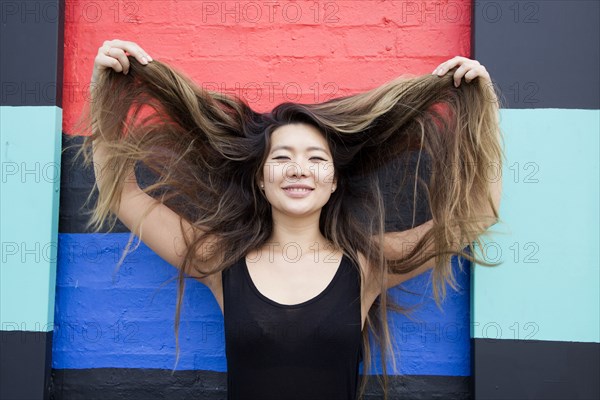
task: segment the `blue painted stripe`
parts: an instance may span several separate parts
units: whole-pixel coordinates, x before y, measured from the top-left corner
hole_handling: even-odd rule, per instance
[[[160,286],[177,275],[177,271],[142,243],[127,259],[113,280],[114,267],[130,235],[125,233],[95,234],[74,234],[60,233],[59,238],[59,249],[53,358],[53,368],[62,369],[100,368],[105,367],[170,369],[174,367],[175,344],[173,327],[176,299],[176,279]],[[414,315],[415,321],[392,315],[392,322],[400,349],[401,373],[418,375],[469,375],[469,303],[468,290],[461,293],[448,293],[445,315],[437,309],[432,298],[428,272],[406,283],[403,287],[418,292],[418,296],[403,295],[398,288],[390,289],[390,294],[402,302],[414,303],[423,302],[422,307]],[[177,370],[197,369],[225,372],[226,367],[223,319],[217,303],[207,287],[195,280],[187,280],[181,324],[181,355]],[[459,285],[468,289],[470,276],[458,273]]]
[[[448,286],[446,299],[442,304],[443,312],[435,304],[431,282],[431,273],[427,272],[410,280],[399,286],[391,289],[388,292],[398,304],[406,306],[419,305],[410,318],[396,313],[389,313],[389,325],[395,342],[396,362],[400,374],[413,375],[470,376],[470,360],[470,263],[463,259],[463,272],[459,269],[457,258],[452,257],[452,266],[460,291],[455,291]],[[377,360],[373,373],[381,374],[382,370],[379,359],[380,353],[371,341],[372,356]],[[388,373],[393,373],[391,360],[387,360]],[[404,292],[402,289],[413,293]]]
[[[120,270],[114,274],[116,264],[126,245],[129,234],[61,234],[59,236],[59,261],[56,292],[56,309],[53,357],[53,368],[88,368],[107,367],[172,369],[175,362],[175,340],[173,328],[176,300],[176,281],[177,271],[142,243],[139,248],[127,257]],[[180,334],[181,356],[178,369],[205,369],[217,371],[226,371],[224,350],[223,321],[219,307],[208,288],[197,281],[191,279],[187,281]]]

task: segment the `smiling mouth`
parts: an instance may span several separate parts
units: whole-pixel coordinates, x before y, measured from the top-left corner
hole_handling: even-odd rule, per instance
[[[290,185],[282,188],[285,192],[288,197],[295,198],[303,198],[308,197],[313,190],[315,189],[310,186],[302,184],[298,184],[294,185]]]
[[[297,188],[291,187],[293,188],[284,188],[285,191],[293,193],[303,193],[312,191],[314,189],[304,188]]]

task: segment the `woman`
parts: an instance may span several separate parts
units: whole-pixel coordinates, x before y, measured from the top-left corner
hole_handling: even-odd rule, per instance
[[[431,268],[437,305],[445,295],[445,283],[457,288],[449,261],[455,254],[484,265],[493,265],[471,256],[473,244],[497,221],[501,182],[499,175],[503,159],[497,102],[488,72],[476,61],[458,56],[438,66],[431,75],[394,80],[370,91],[318,104],[283,103],[269,113],[259,114],[239,99],[201,89],[181,73],[153,59],[134,42],[116,40],[104,42],[95,59],[90,110],[84,122],[92,131],[80,151],[88,163],[94,162],[99,195],[89,225],[98,230],[106,220],[118,219],[161,257],[180,270],[175,332],[177,340],[181,300],[186,276],[208,285],[224,314],[228,376],[228,398],[258,399],[353,399],[363,394],[366,378],[357,390],[359,362],[364,359],[364,375],[370,368],[369,331],[382,347],[382,367],[390,345],[386,309],[407,310],[387,300],[386,290]],[[407,169],[399,178],[425,190],[432,218],[425,223],[402,230],[391,232],[386,227],[386,207],[376,171],[418,150],[415,176]],[[143,189],[138,185],[134,167],[138,161],[155,174],[156,181]],[[418,166],[429,158],[429,176],[422,177]]]

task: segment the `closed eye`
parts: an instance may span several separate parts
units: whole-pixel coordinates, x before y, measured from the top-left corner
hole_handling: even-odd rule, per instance
[[[311,157],[311,160],[316,160],[314,159],[322,161],[327,161],[327,160],[320,157]]]

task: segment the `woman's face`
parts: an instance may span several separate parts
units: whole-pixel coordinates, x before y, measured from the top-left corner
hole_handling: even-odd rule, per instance
[[[271,134],[271,146],[263,170],[263,176],[259,184],[271,206],[274,214],[278,212],[290,216],[307,216],[320,212],[321,208],[326,204],[336,187],[334,173],[333,158],[326,140],[319,130],[311,125],[299,123],[295,123],[279,127]]]

